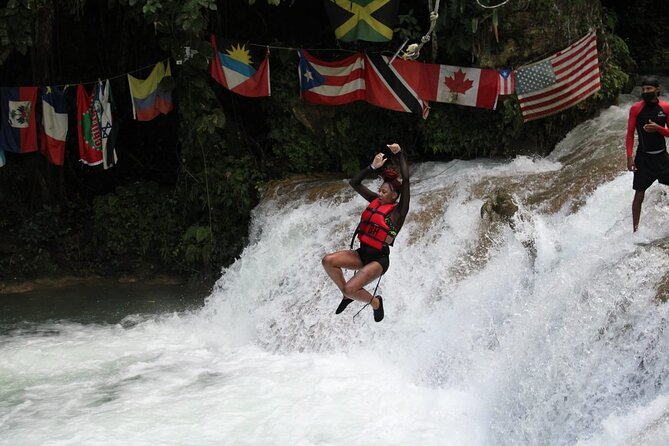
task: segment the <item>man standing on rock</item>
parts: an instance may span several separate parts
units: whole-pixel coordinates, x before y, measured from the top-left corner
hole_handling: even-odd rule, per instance
[[[669,155],[666,149],[665,136],[669,136],[669,131],[667,117],[669,113],[669,103],[659,100],[660,86],[658,79],[654,77],[645,77],[641,83],[642,100],[632,105],[629,114],[626,142],[627,158],[627,169],[634,172],[633,187],[635,193],[632,206],[633,231],[636,232],[639,224],[641,208],[644,198],[646,189],[656,180],[663,184],[669,185]],[[635,129],[638,135],[638,144],[635,157],[633,154],[634,136]]]

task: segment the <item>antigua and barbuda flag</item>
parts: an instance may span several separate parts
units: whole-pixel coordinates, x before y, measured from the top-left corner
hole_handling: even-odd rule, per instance
[[[0,104],[2,120],[2,124],[0,127],[0,150],[18,153],[30,153],[38,150],[37,137],[37,128],[35,115],[38,87],[4,87],[0,89]]]
[[[52,164],[62,166],[64,163],[64,157],[66,141],[68,130],[67,102],[63,91],[56,87],[41,87],[43,124],[41,135],[41,145],[40,150]]]
[[[225,39],[211,34],[210,40],[215,56],[211,61],[210,68],[210,73],[213,78],[227,89],[238,94],[249,97],[257,97],[270,96],[269,59],[269,50],[260,48],[229,39]]]
[[[165,64],[162,62],[157,63],[147,78],[142,80],[128,74],[128,79],[133,110],[133,117],[139,121],[149,121],[161,114],[166,114],[173,110],[172,93],[170,87],[171,79],[171,70],[169,61]]]

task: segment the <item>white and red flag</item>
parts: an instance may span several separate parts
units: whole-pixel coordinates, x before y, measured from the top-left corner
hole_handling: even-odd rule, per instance
[[[489,109],[494,109],[497,103],[499,78],[497,70],[474,68],[467,68],[447,65],[425,64],[424,70],[426,79],[427,91],[423,92],[423,99]]]

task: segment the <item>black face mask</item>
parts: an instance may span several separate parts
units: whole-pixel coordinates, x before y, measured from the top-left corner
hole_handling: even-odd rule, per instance
[[[641,94],[642,99],[646,102],[655,102],[657,99],[657,92],[645,92]]]

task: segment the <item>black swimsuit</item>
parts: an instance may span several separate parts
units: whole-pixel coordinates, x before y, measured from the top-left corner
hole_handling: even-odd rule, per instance
[[[388,246],[384,246],[381,250],[378,250],[365,244],[361,243],[360,247],[355,251],[358,253],[363,264],[363,266],[368,264],[374,261],[376,261],[381,265],[383,270],[382,274],[385,274],[389,266],[389,254],[390,252]]]

